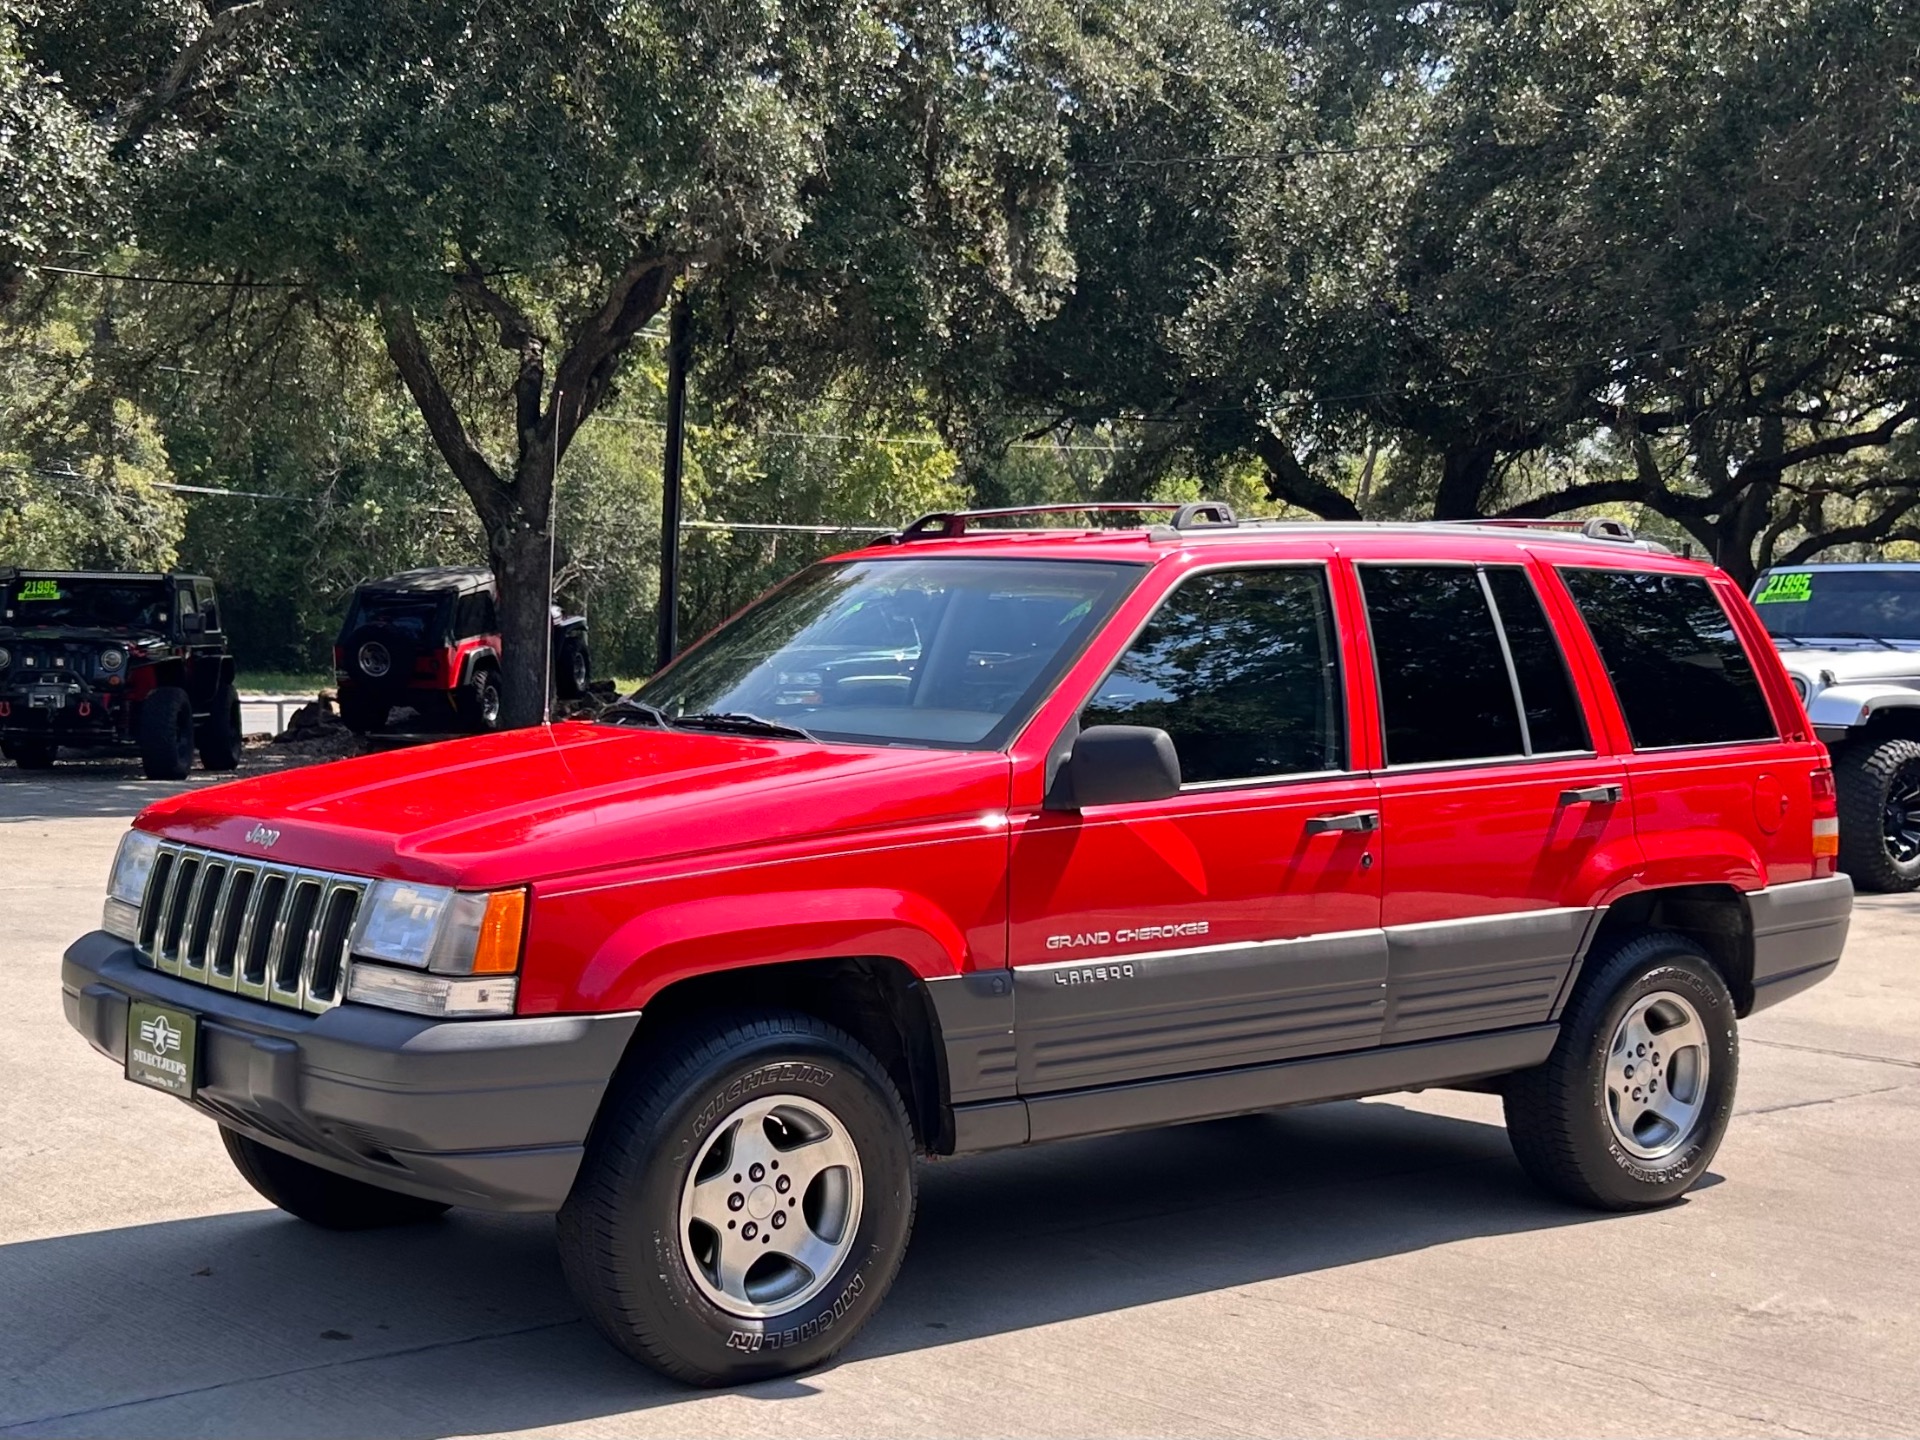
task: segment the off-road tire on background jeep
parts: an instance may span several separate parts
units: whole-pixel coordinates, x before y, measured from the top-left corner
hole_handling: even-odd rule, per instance
[[[141,704],[138,722],[138,741],[145,776],[150,779],[176,780],[185,778],[189,773],[194,755],[194,725],[190,699],[186,690],[176,686],[163,686],[152,691]]]
[[[1907,822],[1915,838],[1905,846],[1896,840],[1897,823],[1910,814],[1920,822],[1920,772],[1920,742],[1898,738],[1875,739],[1863,737],[1836,748],[1832,756],[1839,804],[1840,838],[1839,868],[1850,876],[1858,889],[1885,893],[1904,892],[1920,887],[1920,824]]]
[[[244,1179],[270,1203],[304,1221],[332,1230],[359,1230],[416,1223],[438,1217],[448,1209],[447,1205],[391,1191],[337,1174],[254,1141],[222,1125],[221,1136],[227,1152]]]
[[[0,744],[0,753],[23,771],[41,771],[53,768],[56,754],[56,746],[49,743],[30,740],[17,740]]]
[[[698,1384],[731,1384],[798,1371],[823,1363],[857,1332],[881,1302],[896,1275],[911,1229],[916,1196],[911,1127],[898,1091],[874,1057],[854,1039],[825,1021],[799,1013],[764,1011],[700,1021],[637,1058],[611,1085],[576,1182],[557,1220],[562,1263],[576,1296],[600,1330],[621,1350],[675,1378]],[[777,1096],[795,1099],[843,1127],[837,1143],[850,1144],[858,1162],[857,1214],[835,1238],[828,1273],[783,1311],[775,1298],[762,1316],[741,1315],[721,1307],[696,1278],[686,1236],[699,1234],[682,1212],[696,1166],[727,1159],[713,1178],[728,1187],[732,1153],[721,1149],[743,1108],[775,1102]],[[792,1194],[768,1190],[780,1176],[741,1170],[739,1244],[770,1244],[746,1220]],[[808,1181],[806,1207],[773,1212],[791,1217],[813,1213],[817,1190]],[[789,1217],[782,1237],[792,1244],[800,1221]],[[761,1259],[779,1271],[778,1251],[770,1248]]]
[[[477,664],[454,698],[460,724],[471,733],[490,733],[498,730],[500,725],[501,697],[498,669],[491,664]]]
[[[342,690],[338,696],[338,708],[342,723],[355,735],[364,735],[380,730],[387,722],[392,707],[385,699],[366,695],[352,690]]]
[[[237,769],[241,761],[244,745],[240,699],[236,687],[228,683],[216,692],[208,718],[197,727],[196,744],[203,768],[210,772],[229,772]]]
[[[584,643],[576,643],[566,646],[561,656],[557,671],[556,683],[561,698],[576,699],[586,695],[591,675],[589,651]]]
[[[1558,1042],[1544,1065],[1506,1077],[1502,1086],[1509,1139],[1522,1167],[1541,1187],[1575,1203],[1611,1211],[1651,1208],[1674,1201],[1697,1181],[1713,1159],[1733,1111],[1738,1069],[1737,1015],[1728,987],[1705,953],[1691,939],[1669,932],[1642,932],[1625,937],[1588,957],[1577,989],[1563,1016]],[[1691,1010],[1701,1033],[1706,1075],[1692,1104],[1697,1116],[1669,1152],[1650,1159],[1628,1151],[1611,1116],[1608,1067],[1625,1020],[1649,1000],[1673,1014]],[[1685,1084],[1681,1060],[1694,1046],[1661,1055],[1657,1033],[1648,1055],[1628,1057],[1634,1081],[1668,1086],[1669,1099]]]

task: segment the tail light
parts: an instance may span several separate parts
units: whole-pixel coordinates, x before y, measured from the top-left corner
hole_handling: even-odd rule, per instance
[[[337,645],[332,648],[333,664],[336,670],[343,670],[346,664],[344,647]]]
[[[1832,769],[1823,767],[1811,772],[1813,868],[1815,879],[1834,875],[1839,851],[1839,824],[1836,786]]]

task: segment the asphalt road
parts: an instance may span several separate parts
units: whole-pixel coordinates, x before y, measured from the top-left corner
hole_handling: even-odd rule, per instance
[[[1739,1113],[1707,1183],[1672,1209],[1624,1218],[1569,1210],[1532,1192],[1510,1158],[1493,1098],[1442,1093],[1384,1098],[928,1166],[912,1250],[890,1302],[836,1365],[805,1377],[723,1393],[692,1393],[616,1356],[580,1319],[560,1277],[548,1220],[461,1214],[429,1227],[353,1236],[327,1235],[266,1209],[228,1166],[211,1125],[172,1099],[127,1084],[63,1023],[56,966],[63,944],[95,924],[111,848],[131,811],[164,789],[104,763],[34,781],[0,770],[0,1436],[867,1434],[1883,1435],[1920,1433],[1920,900],[1866,898],[1838,977],[1746,1026]]]

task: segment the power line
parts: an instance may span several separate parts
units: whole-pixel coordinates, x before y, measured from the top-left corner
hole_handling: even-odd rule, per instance
[[[1124,157],[1102,160],[1087,159],[1074,162],[1081,168],[1094,169],[1248,163],[1264,161],[1352,156],[1368,154],[1412,152],[1441,147],[1454,143],[1449,140],[1430,140],[1342,146],[1300,147],[1280,147],[1262,150],[1151,157]]]

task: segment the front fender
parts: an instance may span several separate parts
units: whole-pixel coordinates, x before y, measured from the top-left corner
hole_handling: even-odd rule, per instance
[[[960,925],[925,897],[900,889],[801,890],[696,898],[643,911],[611,933],[579,978],[577,996],[582,1008],[598,1010],[643,1009],[655,994],[679,979],[748,966],[840,957],[884,956],[902,961],[923,978],[956,974],[967,967],[968,940]]]
[[[1866,724],[1874,714],[1882,710],[1920,708],[1920,690],[1893,683],[1864,682],[1832,686],[1814,693],[1807,705],[1810,720],[1819,727],[1851,728]]]

